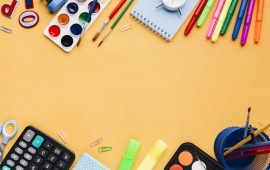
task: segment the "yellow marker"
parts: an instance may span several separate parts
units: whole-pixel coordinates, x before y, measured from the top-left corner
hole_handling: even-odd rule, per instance
[[[226,0],[226,1],[223,8],[221,13],[217,24],[211,40],[213,41],[211,42],[216,42],[218,38],[222,27],[228,12],[229,8],[231,4],[232,0]]]
[[[167,144],[166,144],[162,141],[161,140],[157,140],[154,146],[153,147],[144,159],[139,166],[137,170],[152,170],[166,149],[167,148]]]

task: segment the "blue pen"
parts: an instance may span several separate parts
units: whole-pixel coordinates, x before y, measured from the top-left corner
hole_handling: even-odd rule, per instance
[[[245,13],[246,9],[247,9],[247,5],[249,0],[242,0],[240,8],[238,14],[234,28],[232,36],[232,39],[235,40],[237,39],[241,26]]]

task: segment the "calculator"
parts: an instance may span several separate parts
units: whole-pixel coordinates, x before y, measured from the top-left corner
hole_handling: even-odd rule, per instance
[[[55,140],[36,128],[32,126],[27,126],[24,130],[5,158],[0,166],[0,170],[68,170],[74,161],[75,157],[75,154],[64,146]]]

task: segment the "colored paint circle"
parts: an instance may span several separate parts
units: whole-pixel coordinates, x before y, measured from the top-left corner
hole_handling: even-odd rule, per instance
[[[170,170],[183,170],[183,169],[180,165],[176,164],[172,166],[171,165]]]
[[[193,158],[192,154],[188,151],[184,151],[180,153],[178,159],[179,163],[184,166],[188,166],[191,165],[192,161],[193,163]]]
[[[204,170],[208,168],[205,168],[206,166],[204,162],[199,161],[195,161],[192,165],[192,170]]]
[[[61,44],[65,47],[70,47],[73,43],[73,39],[70,35],[66,35],[64,36],[63,36],[61,40]]]
[[[86,12],[84,12],[79,15],[79,20],[81,23],[85,23],[87,19],[88,13]]]
[[[98,13],[101,7],[99,2],[97,2],[93,13]],[[89,11],[92,6],[93,4],[93,1],[91,1],[88,5],[88,7]]]
[[[71,33],[75,35],[80,35],[82,32],[82,26],[79,24],[73,24],[70,28]]]
[[[61,14],[58,16],[58,20],[59,24],[63,25],[67,25],[69,23],[69,19],[70,20],[68,15],[66,14]]]
[[[53,37],[55,37],[59,36],[59,35],[61,31],[59,27],[60,26],[54,25],[52,25],[48,30],[49,34]]]
[[[72,2],[67,5],[67,10],[70,14],[74,14],[78,12],[79,8],[79,7],[76,3]]]

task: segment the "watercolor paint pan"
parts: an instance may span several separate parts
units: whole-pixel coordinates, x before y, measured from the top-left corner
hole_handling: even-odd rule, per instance
[[[195,145],[191,143],[183,143],[177,150],[165,167],[164,170],[223,170],[224,168],[215,160]]]
[[[52,20],[49,25],[45,28],[44,33],[46,37],[47,37],[66,52],[70,52],[77,44],[79,40],[81,34],[83,30],[83,27],[87,17],[90,8],[93,3],[93,0],[68,0],[65,4],[59,11],[56,15]],[[88,30],[90,26],[94,23],[97,18],[105,8],[111,0],[99,0],[95,8],[91,21],[87,26],[85,30],[86,31]]]

